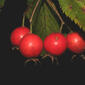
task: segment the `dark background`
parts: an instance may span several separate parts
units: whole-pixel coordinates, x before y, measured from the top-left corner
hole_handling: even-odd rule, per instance
[[[72,53],[67,50],[62,56],[63,57],[59,57],[59,63],[57,66],[56,61],[52,64],[52,63],[49,57],[46,57],[48,58],[42,60],[41,57],[39,58],[41,63],[35,64],[32,62],[28,63],[25,67],[24,65],[24,61],[27,60],[19,53],[20,52],[15,50],[13,51],[11,50],[12,44],[11,46],[10,39],[10,35],[14,28],[21,26],[22,20],[22,16],[24,11],[26,7],[26,5],[25,0],[6,0],[6,2],[4,8],[2,8],[2,13],[0,15],[0,21],[1,37],[1,44],[2,42],[1,47],[2,47],[1,52],[3,56],[2,63],[4,66],[2,67],[6,69],[5,70],[11,69],[10,70],[9,72],[13,75],[13,73],[17,72],[20,73],[21,71],[25,70],[24,71],[24,75],[28,75],[25,73],[35,76],[31,78],[34,79],[39,75],[40,79],[42,75],[43,78],[44,76],[44,80],[47,81],[47,77],[52,78],[48,81],[51,81],[51,79],[57,76],[58,78],[63,80],[65,76],[66,77],[73,76],[70,74],[76,75],[74,76],[79,76],[80,74],[81,78],[83,74],[85,70],[84,71],[85,65],[85,61],[80,58],[79,57],[77,54],[78,57],[79,58],[77,58],[72,61],[71,62],[71,58],[73,54],[74,53]],[[68,23],[68,19],[65,17],[66,16],[62,14],[62,11],[59,12],[64,16],[64,21],[65,19]],[[28,27],[30,26],[28,25],[27,24],[29,23],[27,19],[26,22]],[[72,23],[74,22],[70,22],[70,24]],[[6,63],[6,64],[4,63],[5,61]],[[62,77],[60,76],[61,74],[62,76]],[[23,73],[23,71],[22,73],[21,76]],[[31,73],[33,74],[30,74]]]

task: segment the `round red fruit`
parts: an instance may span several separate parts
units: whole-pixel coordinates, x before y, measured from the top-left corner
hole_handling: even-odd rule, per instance
[[[43,43],[41,39],[38,35],[32,34],[28,34],[21,40],[20,45],[20,51],[23,56],[28,58],[31,57],[38,57],[40,54],[43,48]]]
[[[25,27],[19,27],[15,29],[14,29],[12,33],[11,34],[11,43],[16,46],[19,46],[19,44],[21,40],[26,34],[30,32],[29,28]]]
[[[67,45],[70,50],[75,53],[81,53],[84,49],[84,40],[83,39],[78,33],[74,32],[67,35]]]
[[[66,45],[66,39],[63,34],[59,33],[53,33],[51,34],[45,38],[44,43],[44,47],[46,51],[53,55],[57,55],[56,56],[60,55],[65,51],[67,46]]]

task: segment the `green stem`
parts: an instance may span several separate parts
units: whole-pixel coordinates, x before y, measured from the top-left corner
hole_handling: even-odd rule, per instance
[[[23,14],[22,25],[24,28],[25,18],[25,14]]]
[[[32,21],[30,24],[30,31],[32,34]]]

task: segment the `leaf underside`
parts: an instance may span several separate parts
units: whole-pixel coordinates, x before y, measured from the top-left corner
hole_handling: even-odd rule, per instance
[[[58,0],[61,8],[62,10],[66,15],[67,16],[70,18],[72,19],[70,20],[72,20],[77,24],[79,24],[77,25],[85,31],[85,0]]]

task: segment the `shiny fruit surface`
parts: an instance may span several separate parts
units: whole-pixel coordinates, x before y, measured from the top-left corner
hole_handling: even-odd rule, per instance
[[[59,33],[53,33],[49,35],[45,38],[44,43],[44,47],[46,51],[53,55],[60,55],[65,51],[67,46],[66,43],[66,39],[63,34]]]
[[[32,34],[28,34],[21,40],[20,45],[20,51],[23,56],[28,58],[31,57],[38,57],[40,54],[43,48],[43,43],[41,39],[38,35]]]
[[[16,46],[19,46],[19,44],[21,40],[26,34],[30,32],[29,28],[25,27],[19,27],[15,29],[14,29],[12,33],[11,34],[11,43]]]
[[[83,39],[78,33],[74,32],[67,35],[67,45],[70,50],[75,53],[81,53],[84,49],[84,40]]]

